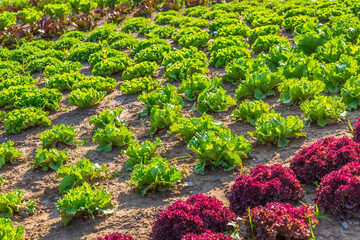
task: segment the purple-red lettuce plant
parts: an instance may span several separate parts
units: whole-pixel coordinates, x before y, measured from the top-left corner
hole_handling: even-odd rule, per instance
[[[233,228],[227,225],[231,221],[235,221],[236,217],[228,208],[224,207],[222,203],[216,198],[204,195],[201,193],[191,197],[186,201],[177,201],[160,213],[153,224],[152,240],[181,240],[182,237],[188,233],[201,234],[209,230],[215,233],[224,232]]]
[[[307,206],[302,206],[297,208],[293,207],[288,203],[269,203],[265,206],[261,206],[251,209],[248,214],[243,217],[243,222],[246,224],[248,236],[253,239],[260,240],[267,240],[290,239],[305,240],[310,239],[311,235],[310,228],[315,226],[318,222],[313,213],[313,209]]]
[[[338,138],[328,137],[320,140],[309,146],[303,148],[295,155],[291,162],[290,167],[294,172],[300,181],[306,183],[312,183],[316,181],[320,181],[322,177],[331,172],[340,169],[344,165],[355,160],[359,160],[360,150],[360,145],[357,143],[346,137]]]
[[[249,207],[264,206],[270,202],[283,202],[294,203],[300,199],[302,189],[300,183],[292,170],[277,164],[270,166],[259,164],[247,174],[242,174],[237,177],[229,195],[228,196],[230,203],[230,209],[237,214],[244,214]]]
[[[360,218],[360,162],[354,161],[333,172],[328,174],[323,177],[320,184],[317,189],[316,202],[319,208],[325,210],[330,213],[346,218]]]

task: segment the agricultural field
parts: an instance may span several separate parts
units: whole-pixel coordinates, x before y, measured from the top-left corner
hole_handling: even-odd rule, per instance
[[[9,240],[27,239],[168,240],[285,240],[292,239],[327,240],[360,239],[360,88],[360,3],[356,0],[246,0],[242,1],[168,0],[123,1],[109,0],[0,0],[0,239]]]

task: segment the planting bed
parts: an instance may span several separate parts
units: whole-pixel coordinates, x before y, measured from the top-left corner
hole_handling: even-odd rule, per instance
[[[213,234],[220,239],[228,239],[220,233],[227,231],[234,231],[234,227],[218,225],[238,217],[249,216],[250,205],[254,212],[275,202],[289,203],[294,207],[301,207],[302,203],[312,207],[316,206],[317,183],[322,188],[327,187],[321,184],[322,177],[334,171],[333,177],[337,182],[341,178],[335,174],[350,171],[340,170],[343,165],[359,167],[348,162],[359,159],[360,144],[353,141],[354,137],[350,125],[354,126],[355,140],[359,139],[359,124],[354,125],[360,115],[356,107],[360,97],[354,96],[359,89],[350,89],[357,84],[345,82],[352,77],[356,78],[360,70],[360,62],[356,54],[356,50],[360,43],[360,24],[354,20],[349,25],[355,28],[353,35],[345,30],[323,28],[334,33],[334,37],[315,36],[312,44],[299,40],[306,32],[294,39],[296,22],[315,21],[327,25],[331,14],[344,16],[359,18],[356,3],[339,1],[331,13],[320,15],[321,8],[311,3],[293,2],[304,5],[296,13],[294,5],[276,2],[274,7],[268,2],[251,1],[253,5],[257,4],[266,17],[253,15],[245,7],[248,1],[238,3],[222,3],[223,8],[227,10],[223,18],[232,21],[242,21],[245,29],[235,29],[220,28],[214,31],[215,23],[203,28],[189,31],[183,39],[175,34],[166,36],[161,44],[153,49],[151,54],[132,54],[141,52],[141,47],[122,50],[123,54],[114,49],[104,54],[95,54],[83,61],[76,58],[83,57],[90,52],[77,54],[72,49],[63,51],[65,56],[61,61],[67,60],[81,63],[75,71],[69,74],[75,76],[79,72],[87,77],[98,75],[103,77],[108,76],[114,80],[102,78],[98,82],[86,83],[77,90],[65,87],[60,89],[63,96],[58,104],[44,104],[22,100],[7,109],[4,105],[0,110],[8,114],[15,109],[26,109],[26,107],[41,107],[49,113],[47,117],[52,123],[20,130],[16,133],[13,126],[6,126],[4,119],[0,125],[0,144],[12,140],[16,149],[21,150],[22,154],[11,163],[0,164],[0,176],[9,183],[0,185],[0,193],[6,194],[18,189],[24,192],[24,200],[35,199],[37,204],[33,215],[23,210],[23,204],[19,212],[10,217],[15,226],[25,225],[25,239],[96,239],[116,232],[128,235],[136,239],[166,239],[166,231],[160,231],[165,224],[165,217],[160,213],[174,205],[174,212],[178,208],[184,210],[191,220],[202,225],[186,235],[186,231],[173,232],[168,239],[175,238],[177,233],[183,239],[208,239]],[[163,82],[161,86],[172,85],[165,88],[173,96],[171,105],[167,105],[160,101],[149,103],[141,93],[125,94],[125,79],[133,79],[133,73],[128,70],[140,62],[147,64],[150,57],[160,61],[164,56],[160,53],[192,47],[198,47],[192,50],[206,53],[206,63],[198,56],[179,68],[185,69],[187,63],[194,70],[179,74],[176,70],[172,75],[169,71],[180,59],[165,67],[162,61],[153,62],[143,68],[150,73],[144,75]],[[353,203],[357,198],[352,198],[352,206],[346,205],[346,200],[341,199],[342,204],[335,212],[324,199],[319,206],[325,208],[324,213],[331,219],[312,220],[313,233],[316,239],[359,239],[360,224],[358,215],[360,203]],[[141,177],[132,180],[131,174],[141,174],[152,164],[148,162],[140,166],[128,162],[130,153],[127,145],[133,142],[159,142],[158,138],[163,142],[154,151],[161,155],[152,161],[164,167],[167,163],[162,158],[170,162],[170,169],[175,163],[177,170],[172,169],[174,178],[172,184],[146,185]],[[107,191],[111,197],[111,204],[104,204],[102,214],[74,214],[66,222],[55,204],[64,197],[65,192],[72,193],[70,189],[80,186],[88,186],[83,182],[89,182],[93,187]],[[72,125],[77,133],[75,137],[51,144],[59,150],[64,150],[71,158],[71,162],[48,166],[49,170],[45,171],[42,166],[34,168],[34,157],[44,145],[43,140],[45,131],[61,124]],[[302,73],[294,71],[283,72],[267,69],[259,63],[245,63],[246,59],[260,59],[262,54],[268,54],[271,46],[275,49],[277,44],[285,45],[285,52],[289,52],[291,47],[300,51],[304,60],[294,54],[292,61],[301,64],[305,62],[311,68]],[[84,181],[72,179],[68,185],[60,190],[59,185],[65,177],[55,171],[62,165],[74,165],[83,157],[98,165],[98,170],[102,176],[87,177]],[[224,125],[219,127],[210,124],[208,130],[204,127],[191,135],[176,136],[180,131],[174,127],[183,118],[201,117],[205,114],[211,115],[216,122]],[[272,129],[268,119],[280,119],[277,114],[286,119],[290,116],[298,116],[299,120],[293,119],[291,123],[300,126],[295,135],[262,137],[260,129]],[[36,81],[30,84],[42,89],[50,88],[48,72],[30,57],[21,63]],[[244,122],[244,117],[236,115],[236,111],[246,99],[252,101],[261,99],[270,106],[259,110],[259,116],[251,116]],[[89,120],[108,109],[114,110],[119,108],[123,109],[117,122],[101,126],[89,124]],[[302,95],[295,91],[291,92],[285,84],[279,85],[293,79],[302,79],[306,76],[315,91]],[[106,95],[91,106],[82,107],[73,95],[76,91],[91,92]],[[266,36],[279,36],[262,45],[260,41],[255,45],[257,34],[254,28],[269,25],[264,19],[273,19],[273,28]],[[217,20],[201,17],[209,15],[219,3],[201,8],[197,7],[201,13],[191,12],[189,8],[181,7],[180,14],[192,15],[196,18],[212,23]],[[194,71],[209,78],[203,87],[194,80],[188,85],[199,87],[190,92],[178,93],[173,86],[179,89],[187,89],[185,79],[189,79]],[[238,88],[241,80],[248,80],[250,72],[254,74],[253,79],[268,79],[263,81],[255,92]],[[101,138],[100,132],[107,130],[128,134],[121,141],[109,143]],[[208,213],[206,207],[200,211],[196,200],[205,202],[226,216],[211,223],[209,219],[212,213]],[[245,239],[251,238],[247,219],[238,219],[238,238]],[[229,74],[230,64],[237,65],[229,59],[239,59],[239,64],[248,73],[244,77]],[[111,33],[124,29],[124,24],[135,19],[134,13],[120,15],[125,19],[118,24],[109,27]],[[336,149],[325,157],[317,152],[318,162],[304,161],[310,151]],[[107,41],[112,37],[92,40],[93,32],[87,31],[87,42],[102,42],[104,46],[94,50],[94,54],[101,49],[111,49]],[[236,191],[246,188],[242,193],[247,192],[256,203],[247,204],[243,203],[237,205],[229,202],[246,198],[246,194],[238,196]],[[109,72],[103,72],[99,63],[105,64],[111,58],[120,59]],[[131,35],[136,39],[144,42],[151,38],[151,34],[138,33],[142,28],[132,31]],[[238,39],[228,39],[229,44],[220,41],[219,46],[210,43],[228,35],[243,36]],[[156,17],[161,11],[160,7],[146,16],[149,20],[148,25],[157,23]],[[341,57],[329,53],[330,49],[340,48],[347,44],[352,46],[345,50]],[[160,84],[148,79],[146,84],[150,93],[154,93]],[[199,193],[216,198],[223,203],[223,207],[212,199],[203,199],[197,195],[200,200],[191,197]],[[218,103],[209,99],[212,94],[225,94]],[[293,19],[294,25],[289,27],[291,15],[309,17],[305,20]],[[340,151],[335,147],[328,147],[331,143],[330,137],[336,138],[333,145],[347,145]],[[106,25],[107,15],[97,21],[99,29]],[[205,40],[199,41],[189,40],[189,36],[198,35],[204,36]],[[325,99],[314,98],[320,96],[334,97],[333,102],[320,103]],[[339,36],[344,37],[344,41],[338,45],[330,40]],[[353,100],[345,100],[345,87],[351,92]],[[330,108],[334,108],[327,118],[315,112],[324,112]],[[207,152],[203,149],[210,146],[218,148],[218,152]],[[49,65],[59,66],[56,57],[44,62],[54,61]],[[46,40],[57,43],[62,39],[57,36]],[[6,87],[0,86],[0,104]],[[357,192],[356,176],[352,188],[347,190]],[[0,52],[1,62],[11,62],[10,58],[3,57]],[[331,198],[326,191],[322,189],[323,198]],[[207,92],[202,91],[209,85],[215,87]],[[140,152],[144,162],[151,160]],[[267,119],[262,111],[266,112],[273,111]],[[310,233],[305,230],[306,239],[311,239]],[[273,239],[268,237],[258,235],[258,239]],[[326,184],[330,185],[331,176],[326,178]],[[299,229],[309,223],[306,217],[306,223],[301,223]],[[235,182],[241,186],[234,190],[233,186]],[[229,12],[231,4],[238,7]],[[279,14],[279,6],[283,7],[283,14]],[[340,64],[344,69],[332,69]],[[351,210],[343,210],[347,208],[356,208],[351,215]],[[327,5],[328,1],[322,0],[320,4]],[[175,31],[186,27],[175,26]],[[325,49],[326,44],[333,44],[329,49]],[[11,45],[9,53],[16,51]],[[113,203],[112,213],[107,211]],[[261,183],[252,184],[255,178]],[[40,36],[35,35],[35,41],[40,40]],[[251,174],[248,176],[237,177],[241,174]],[[330,7],[324,7],[323,11],[329,11]],[[311,106],[305,104],[315,104],[311,113]],[[168,228],[179,229],[179,226],[172,226]],[[264,90],[262,86],[270,86],[275,85]],[[258,175],[250,171],[255,168]],[[259,215],[255,223],[261,222]],[[73,24],[68,30],[75,30]],[[347,70],[345,77],[340,74]],[[220,85],[226,92],[221,93]],[[188,19],[188,27],[193,23]],[[320,142],[326,137],[328,142]],[[343,31],[344,35],[335,32]],[[264,177],[267,173],[272,177]],[[203,234],[195,238],[195,234]],[[0,83],[6,82],[5,77]],[[102,167],[106,164],[107,171]],[[275,18],[281,18],[277,23]],[[185,127],[191,126],[185,122]],[[292,216],[298,213],[288,213]],[[164,115],[169,118],[163,120]],[[118,239],[132,239],[123,237]],[[157,35],[156,31],[150,33]],[[98,128],[95,133],[94,126]],[[161,215],[163,219],[157,220]],[[38,103],[42,106],[34,106]],[[310,211],[303,215],[309,215]],[[264,121],[264,125],[259,124]]]

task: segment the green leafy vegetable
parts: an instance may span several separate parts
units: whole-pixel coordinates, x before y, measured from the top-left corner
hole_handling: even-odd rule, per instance
[[[13,147],[14,143],[14,142],[10,140],[1,144],[0,145],[0,169],[5,163],[9,162],[13,164],[15,159],[21,157],[23,153],[23,152]]]
[[[75,130],[74,126],[61,124],[62,125],[55,125],[51,130],[47,130],[41,133],[39,137],[42,142],[42,146],[45,148],[49,148],[55,146],[60,142],[65,144],[70,145],[74,142],[74,137],[78,135],[77,131]]]
[[[174,81],[180,81],[197,73],[204,74],[208,71],[207,63],[198,59],[188,58],[186,58],[181,61],[177,62],[173,64],[169,64],[167,67],[164,77],[167,78],[169,82]]]
[[[183,116],[180,112],[182,106],[178,105],[166,104],[163,106],[159,106],[155,105],[155,106],[151,108],[150,115],[151,122],[149,124],[151,128],[149,131],[150,136],[152,136],[160,129],[168,128],[170,126],[180,118]]]
[[[318,125],[322,127],[329,123],[333,122],[334,123],[339,122],[346,118],[348,114],[346,110],[346,105],[343,103],[342,98],[336,97],[338,96],[333,97],[323,96],[316,96],[314,100],[307,100],[303,102],[300,106],[301,110],[303,111],[305,116],[308,120],[309,123],[315,121],[316,121]]]
[[[278,89],[281,93],[280,98],[281,102],[287,105],[291,104],[295,101],[302,101],[308,99],[314,99],[314,97],[318,95],[322,92],[326,90],[325,85],[323,82],[318,80],[310,81],[305,77],[304,77],[300,79],[286,79],[288,80],[282,82],[278,87]]]
[[[0,218],[13,217],[14,213],[21,212],[26,212],[29,214],[34,214],[36,205],[36,201],[32,199],[25,201],[23,199],[24,192],[22,190],[16,189],[15,188],[14,192],[10,192],[6,194],[2,193],[0,193]]]
[[[94,187],[94,189],[86,182],[81,186],[79,186],[73,189],[70,189],[68,193],[64,195],[63,199],[59,199],[55,205],[56,209],[60,211],[61,215],[61,219],[65,226],[69,223],[72,218],[79,215],[83,215],[90,214],[92,217],[96,213],[107,215],[112,214],[114,206],[111,201],[111,197],[110,193],[102,187],[98,188]]]
[[[135,78],[149,76],[153,76],[158,69],[158,64],[157,66],[156,62],[142,62],[140,63],[129,67],[123,72],[122,76],[122,80],[130,80]]]
[[[200,114],[202,114],[209,111],[219,112],[223,111],[227,111],[229,106],[235,106],[236,104],[236,100],[234,100],[231,96],[227,95],[225,90],[221,87],[217,87],[215,88],[210,89],[206,89],[201,93],[200,93],[198,97],[198,101],[197,112]]]
[[[343,101],[347,106],[347,108],[348,110],[355,109],[355,111],[360,104],[360,77],[356,76],[353,77],[346,81],[341,91]]]
[[[252,145],[242,136],[232,136],[230,130],[218,132],[219,131],[206,131],[201,134],[197,133],[195,135],[188,144],[188,148],[193,151],[197,154],[198,160],[195,164],[194,171],[198,173],[204,172],[205,166],[210,165],[214,168],[220,165],[225,168],[225,171],[230,171],[237,167],[242,166],[242,159],[246,159],[248,153],[251,153]]]
[[[106,95],[106,92],[103,92],[97,91],[91,88],[89,89],[84,88],[80,89],[74,90],[69,94],[68,100],[71,105],[77,106],[81,108],[88,107],[98,104]]]
[[[3,125],[4,129],[7,133],[13,134],[17,134],[26,129],[37,125],[42,126],[49,126],[51,125],[51,121],[47,118],[48,112],[45,112],[40,109],[35,108],[31,107],[27,107],[29,108],[16,109],[8,113],[5,118]]]
[[[162,85],[162,81],[158,81],[158,80],[151,77],[138,77],[140,78],[135,78],[131,80],[124,81],[121,85],[120,90],[126,94],[133,94],[144,91],[147,92],[149,92],[161,86]]]
[[[165,191],[174,188],[178,182],[180,182],[182,178],[181,173],[178,169],[176,165],[169,166],[169,162],[165,159],[158,155],[154,158],[152,158],[148,164],[142,164],[142,163],[135,165],[133,171],[131,174],[131,178],[130,183],[137,186],[143,196],[149,191],[156,191],[154,190]]]
[[[129,145],[127,149],[128,150],[122,150],[122,154],[127,155],[129,158],[125,164],[125,166],[126,170],[131,171],[135,165],[142,163],[143,164],[148,164],[151,159],[155,153],[155,152],[159,146],[163,146],[163,145],[162,141],[158,138],[153,142],[151,142],[147,140],[140,144],[138,142],[134,142]]]
[[[97,163],[91,163],[87,158],[78,159],[76,165],[62,165],[57,171],[55,176],[58,180],[58,178],[63,178],[58,188],[61,195],[76,187],[77,186],[82,185],[86,182],[95,178],[104,177],[101,173],[107,174],[107,167],[105,163],[101,166]]]
[[[96,130],[99,128],[104,128],[108,125],[113,123],[118,127],[125,124],[125,121],[121,120],[120,114],[125,110],[121,108],[116,108],[118,109],[112,110],[109,109],[105,110],[98,115],[94,116],[90,118],[89,123],[90,125],[94,125],[94,130]]]
[[[34,168],[36,168],[42,166],[42,170],[46,172],[49,168],[54,170],[57,171],[62,165],[64,163],[71,160],[71,156],[64,150],[50,149],[38,149],[36,150],[36,154],[34,157]]]
[[[138,98],[138,101],[143,102],[146,104],[146,109],[140,112],[141,117],[142,116],[146,116],[151,109],[155,106],[163,107],[166,104],[168,104],[184,106],[184,103],[182,98],[178,95],[176,87],[172,85],[168,84],[165,87],[156,89],[155,91],[147,93],[143,92]]]
[[[264,144],[268,142],[275,144],[279,147],[283,147],[287,146],[289,142],[288,138],[299,137],[306,136],[306,134],[300,130],[304,127],[304,123],[300,120],[298,116],[288,116],[287,118],[283,118],[281,115],[276,113],[273,111],[270,113],[261,115],[257,120],[255,125],[256,129],[254,132],[249,132],[250,136],[257,138]]]
[[[269,113],[270,109],[270,106],[262,101],[263,100],[251,101],[250,101],[246,99],[239,105],[239,108],[235,110],[234,111],[233,115],[230,116],[231,119],[241,119],[246,121],[244,122],[248,122],[254,126],[258,118],[264,114]]]
[[[201,74],[195,74],[183,80],[181,85],[178,88],[179,93],[185,93],[185,97],[189,100],[192,101],[196,100],[196,99],[201,92],[207,88],[213,88],[222,86],[222,82],[219,78],[215,77],[213,78],[215,79],[211,79],[205,75]]]
[[[108,152],[112,151],[113,146],[117,147],[121,147],[131,143],[134,141],[133,131],[132,133],[126,126],[122,125],[118,127],[116,127],[115,123],[110,123],[104,128],[98,128],[95,132],[95,134],[93,138],[93,142],[99,142],[99,146],[97,148],[98,151],[103,152]]]
[[[274,95],[274,90],[273,90],[278,84],[282,82],[282,79],[281,74],[277,73],[261,73],[257,72],[257,73],[246,75],[246,81],[239,84],[239,86],[237,90],[236,91],[235,96],[238,100],[239,99],[246,97],[250,97],[254,96],[257,99],[261,100],[266,98],[267,96]]]
[[[203,132],[212,130],[213,131],[224,131],[227,129],[224,125],[219,123],[215,121],[211,115],[207,115],[205,112],[201,117],[197,118],[198,117],[186,118],[180,118],[177,122],[170,126],[170,130],[169,132],[170,134],[176,132],[178,133],[177,137],[183,138],[185,142],[188,143],[195,134],[198,133],[202,134]]]
[[[0,238],[4,240],[25,240],[24,236],[25,232],[25,226],[21,225],[18,225],[18,227],[14,227],[13,222],[8,218],[0,218]]]

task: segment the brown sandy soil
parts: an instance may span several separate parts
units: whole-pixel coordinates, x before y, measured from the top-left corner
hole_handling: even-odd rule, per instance
[[[129,183],[130,173],[124,169],[124,164],[128,158],[120,154],[123,148],[114,148],[112,152],[102,153],[96,151],[97,143],[92,142],[92,128],[88,123],[90,117],[108,108],[113,109],[120,107],[126,109],[122,114],[123,119],[129,122],[129,129],[133,131],[137,141],[152,140],[158,137],[163,141],[167,151],[162,151],[161,155],[168,159],[184,156],[188,154],[195,156],[194,152],[188,151],[185,144],[173,134],[169,135],[165,130],[159,132],[151,139],[147,133],[149,117],[140,118],[139,113],[146,105],[137,101],[137,95],[126,95],[119,91],[121,83],[121,73],[111,76],[118,80],[118,87],[99,104],[89,108],[81,109],[70,105],[66,99],[70,92],[65,92],[61,106],[63,111],[51,112],[49,116],[53,125],[66,124],[74,124],[79,134],[78,143],[71,146],[59,145],[58,149],[66,149],[73,159],[70,164],[74,164],[78,158],[85,157],[95,163],[107,164],[109,173],[116,172],[117,176],[113,178],[103,178],[102,183],[105,188],[110,191],[115,206],[114,213],[108,217],[96,216],[94,220],[90,217],[86,218],[75,218],[65,227],[61,221],[60,214],[55,208],[54,204],[61,197],[57,189],[60,180],[56,180],[54,171],[49,170],[46,174],[40,169],[33,169],[30,164],[36,149],[41,148],[39,134],[49,128],[43,127],[38,127],[26,130],[17,135],[8,135],[0,126],[0,142],[11,140],[15,142],[15,146],[24,152],[24,158],[16,165],[6,164],[0,170],[0,176],[8,178],[9,184],[0,186],[0,192],[7,193],[17,188],[25,191],[25,199],[34,198],[38,205],[35,215],[17,214],[11,218],[15,225],[25,225],[26,231],[26,239],[93,239],[117,231],[121,233],[128,234],[138,239],[150,239],[152,224],[157,214],[173,202],[177,200],[184,200],[197,193],[203,193],[219,198],[227,207],[229,203],[226,197],[239,171],[225,172],[221,169],[206,169],[205,174],[195,174],[192,169],[197,157],[185,157],[170,161],[176,164],[183,173],[182,166],[186,168],[188,174],[174,191],[150,193],[144,197]],[[352,137],[349,127],[347,122],[319,127],[314,124],[304,130],[307,134],[306,138],[291,139],[289,145],[283,149],[270,145],[264,145],[250,137],[247,133],[255,129],[249,124],[232,121],[229,117],[236,107],[232,107],[228,112],[210,113],[218,121],[223,123],[230,128],[233,134],[243,135],[253,143],[253,152],[249,159],[243,162],[246,168],[252,168],[258,164],[281,164],[288,167],[292,157],[297,151],[319,139],[330,136],[339,137],[345,136]],[[358,221],[347,221],[349,229],[345,230],[341,224],[343,220],[330,216],[332,222],[322,219],[314,231],[316,239],[323,240],[359,239],[360,225]],[[281,105],[278,92],[275,96],[266,98],[265,102],[270,104],[271,108],[284,116],[293,115],[299,115],[303,119],[303,115],[298,105],[288,106]],[[315,195],[315,186],[305,186],[302,201],[313,206]],[[184,117],[199,116],[196,112],[191,111],[193,103],[185,100],[185,108],[181,111]],[[225,73],[224,69],[217,69],[209,67],[208,77],[221,76]],[[224,82],[224,88],[230,96],[234,96],[236,85]],[[359,111],[353,111],[348,118],[353,125],[359,115]],[[92,74],[88,64],[84,64],[83,73],[87,75]],[[162,80],[165,70],[161,66],[157,77]],[[40,80],[39,86],[44,87],[44,79]],[[187,186],[186,182],[191,182],[194,186]],[[177,86],[179,83],[171,83]]]

